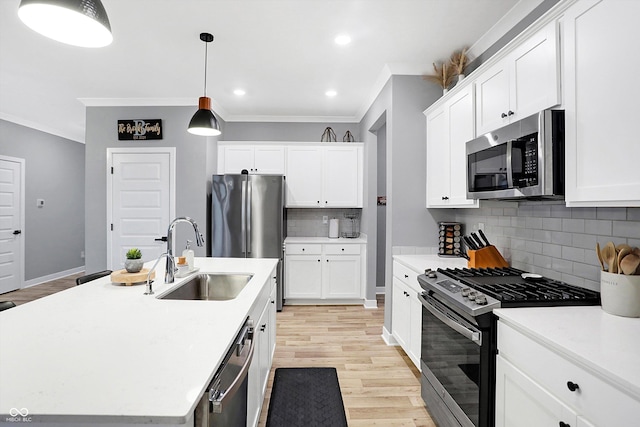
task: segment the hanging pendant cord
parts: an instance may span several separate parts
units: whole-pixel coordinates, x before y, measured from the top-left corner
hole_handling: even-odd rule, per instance
[[[206,98],[207,90],[207,65],[208,59],[207,61],[208,55],[208,42],[205,42],[205,64],[204,69],[205,73],[204,78],[204,95]]]

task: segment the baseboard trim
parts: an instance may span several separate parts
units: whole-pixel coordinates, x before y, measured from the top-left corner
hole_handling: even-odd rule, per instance
[[[382,329],[382,334],[381,336],[384,342],[389,346],[398,346],[399,344],[393,336],[386,328],[384,325]]]
[[[376,299],[370,300],[365,299],[364,302],[364,308],[367,309],[376,309],[378,308]]]
[[[34,286],[54,280],[66,277],[70,275],[80,273],[85,271],[85,266],[81,266],[76,268],[67,270],[36,278],[25,281],[24,285],[22,289]]]

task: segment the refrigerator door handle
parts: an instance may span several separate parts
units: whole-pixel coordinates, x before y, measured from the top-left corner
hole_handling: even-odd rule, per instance
[[[242,202],[241,213],[241,249],[242,253],[246,256],[246,252],[247,232],[246,227],[247,221],[246,222],[247,213],[247,181],[243,180],[241,184],[241,198]]]
[[[248,181],[247,183],[247,195],[245,208],[246,210],[246,232],[245,236],[246,240],[246,254],[248,257],[252,250],[251,245],[251,239],[252,207],[251,209],[252,203],[252,182]]]

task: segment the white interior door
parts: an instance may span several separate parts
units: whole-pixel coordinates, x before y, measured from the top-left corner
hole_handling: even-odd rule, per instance
[[[21,159],[0,156],[0,293],[4,293],[21,288],[24,280],[24,234],[22,233],[24,221],[24,195],[23,190],[25,161]]]
[[[150,149],[146,151],[112,151],[108,157],[109,163],[110,200],[109,237],[109,269],[116,270],[123,268],[125,255],[128,250],[135,247],[141,249],[143,261],[149,261],[155,259],[166,250],[166,243],[154,240],[166,234],[167,228],[175,212],[174,194],[175,182],[175,149]]]

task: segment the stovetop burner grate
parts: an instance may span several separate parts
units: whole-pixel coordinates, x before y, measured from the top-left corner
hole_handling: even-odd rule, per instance
[[[570,285],[563,282],[543,277],[529,280],[522,278],[524,271],[514,268],[501,268],[473,269],[468,268],[444,269],[438,269],[438,272],[500,301],[502,307],[532,306],[571,305],[598,305],[601,299],[598,292],[593,291]]]

